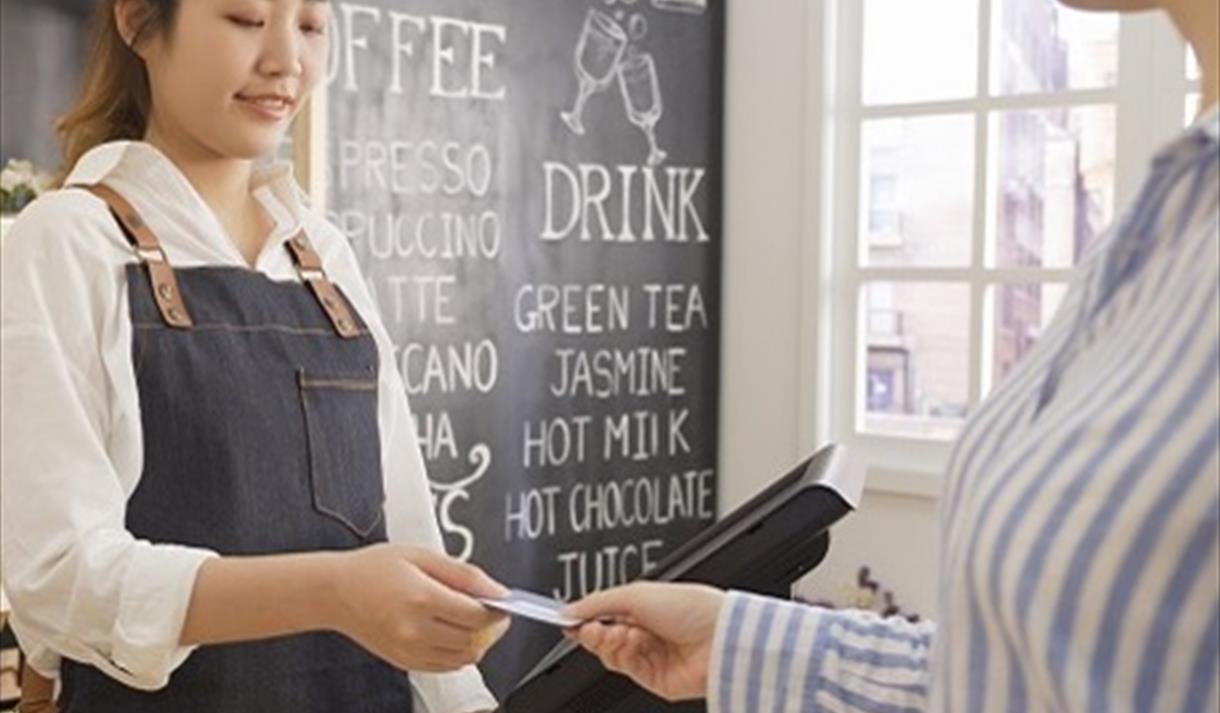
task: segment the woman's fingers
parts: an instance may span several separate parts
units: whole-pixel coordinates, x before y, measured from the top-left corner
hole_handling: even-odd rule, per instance
[[[652,693],[671,701],[693,699],[704,695],[706,663],[690,645],[674,641],[645,626],[618,622],[610,623],[592,622],[567,631],[567,635],[596,656],[609,671],[624,674]],[[702,618],[713,621],[716,610],[715,597],[709,597]],[[674,622],[672,626],[681,626],[683,622]]]
[[[478,640],[478,632],[438,619],[434,619],[425,626],[425,636],[434,648],[444,651],[457,653],[473,651],[477,648]]]
[[[435,618],[471,631],[480,630],[498,623],[505,619],[506,615],[490,610],[471,597],[436,580],[428,579],[424,585],[427,589],[427,610]]]
[[[491,624],[481,629],[477,632],[478,642],[484,649],[489,649],[502,638],[509,629],[511,625],[511,618],[506,615],[497,619]]]
[[[634,673],[633,657],[628,645],[629,629],[623,626],[611,626],[607,638],[607,654],[608,668],[618,673],[630,674]]]
[[[481,629],[473,630],[467,629],[442,620],[435,619],[425,627],[425,638],[435,650],[447,656],[455,656],[461,658],[463,664],[477,662],[503,635],[509,627],[509,620],[505,618]]]
[[[593,622],[567,631],[566,633],[578,643],[578,644],[596,655],[600,656],[602,649],[602,641],[604,637],[606,627],[599,623]]]
[[[588,621],[619,618],[626,616],[637,616],[636,609],[641,603],[640,590],[639,585],[628,585],[628,586],[605,590],[591,594],[565,608],[563,612],[564,616],[581,621]]]
[[[437,553],[408,546],[382,543],[341,555],[342,570],[337,580],[345,584],[339,593],[335,628],[374,654],[404,670],[447,671],[478,661],[502,635],[508,624],[507,616],[484,607],[475,597],[473,590],[490,591],[497,587],[478,570]]]
[[[417,550],[411,558],[413,563],[431,577],[449,588],[472,596],[501,597],[509,595],[508,589],[494,580],[481,569],[475,566],[452,558],[440,553],[423,550]]]
[[[711,638],[724,598],[723,592],[703,585],[647,582],[639,582],[621,587],[595,593],[565,608],[564,616],[583,621],[609,620],[619,623],[628,622],[642,628],[662,640],[678,645],[689,644]]]
[[[648,658],[655,648],[656,639],[643,629],[635,628],[629,628],[628,634],[627,647],[632,651],[635,656],[642,658]]]
[[[607,625],[599,623],[592,623],[583,626],[573,632],[573,637],[582,646],[598,657],[609,670],[621,673],[635,674],[654,639],[643,630],[625,625]]]
[[[656,639],[643,630],[633,629],[629,635],[628,645],[633,653],[636,670],[636,676],[653,685],[662,672],[659,658],[660,648]]]

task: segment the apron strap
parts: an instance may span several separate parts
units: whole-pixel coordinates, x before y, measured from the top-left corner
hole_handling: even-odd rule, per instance
[[[174,273],[157,238],[130,203],[118,193],[104,184],[71,186],[89,191],[107,203],[149,274],[154,298],[162,317],[170,327],[188,329],[194,325],[181,296]],[[345,339],[355,339],[361,334],[347,304],[334,284],[326,277],[321,260],[305,233],[301,231],[286,243],[302,280],[311,290],[339,336]]]
[[[164,321],[172,328],[189,329],[194,325],[180,293],[174,271],[168,261],[159,241],[128,200],[104,184],[70,186],[78,187],[90,192],[107,203],[135,250],[141,262],[147,269],[155,302]]]
[[[320,258],[303,230],[286,243],[303,282],[308,285],[329,318],[339,336],[345,339],[357,338],[361,333],[353,319],[347,304],[334,284],[326,276]]]

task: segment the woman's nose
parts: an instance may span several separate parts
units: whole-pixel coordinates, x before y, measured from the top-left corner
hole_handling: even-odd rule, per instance
[[[301,51],[301,45],[296,27],[287,28],[279,27],[267,33],[264,48],[258,64],[257,70],[262,74],[273,77],[296,76],[302,73],[303,69]]]

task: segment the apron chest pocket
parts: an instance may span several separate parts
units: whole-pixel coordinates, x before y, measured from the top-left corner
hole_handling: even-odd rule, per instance
[[[377,417],[377,379],[366,374],[355,376],[313,372],[298,368],[297,377],[305,425],[308,456],[309,478],[314,508],[320,513],[337,520],[362,539],[368,538],[382,521],[384,513],[384,493],[380,460],[380,442]]]

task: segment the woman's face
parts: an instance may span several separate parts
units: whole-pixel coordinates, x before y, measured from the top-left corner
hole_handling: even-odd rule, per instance
[[[273,152],[293,118],[325,70],[331,7],[323,0],[181,0],[172,31],[152,37],[137,48],[148,67],[152,98],[151,125],[161,134],[171,134],[174,141],[188,141],[213,154],[229,158],[253,159]]]

